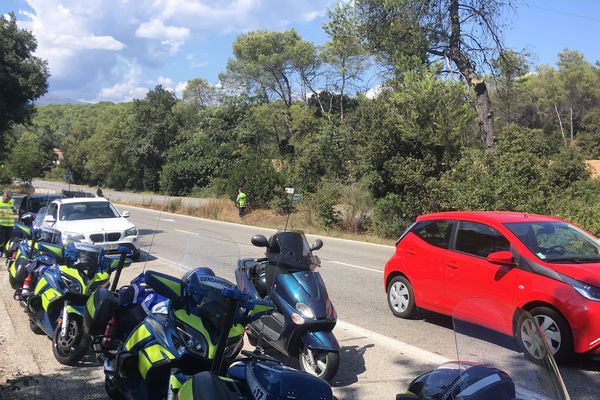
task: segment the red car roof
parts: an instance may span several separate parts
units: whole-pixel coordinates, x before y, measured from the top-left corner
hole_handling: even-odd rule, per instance
[[[504,211],[450,211],[446,212],[440,212],[427,214],[417,217],[417,221],[437,219],[463,219],[496,222],[498,223],[536,221],[564,221],[558,218],[536,214]]]

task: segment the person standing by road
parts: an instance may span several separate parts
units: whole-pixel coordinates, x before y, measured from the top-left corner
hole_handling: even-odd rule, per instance
[[[243,192],[241,188],[239,188],[238,191],[238,195],[236,199],[236,204],[239,210],[239,216],[240,218],[244,216],[246,210],[247,204],[247,195]]]
[[[16,212],[12,198],[12,193],[9,191],[5,191],[0,199],[0,256],[5,252],[5,246],[6,242],[10,240],[12,234],[12,230],[14,225],[14,216]]]

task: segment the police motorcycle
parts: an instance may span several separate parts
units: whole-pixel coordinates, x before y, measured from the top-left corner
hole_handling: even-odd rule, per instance
[[[175,391],[185,381],[185,377],[209,369],[216,355],[219,343],[217,333],[223,325],[226,312],[224,300],[219,291],[224,289],[233,290],[236,286],[224,279],[216,276],[209,267],[198,267],[187,273],[180,279],[154,271],[146,271],[144,275],[145,284],[169,301],[155,306],[142,322],[135,327],[115,353],[107,355],[104,365],[106,391],[111,399],[165,399],[170,388]],[[240,320],[228,329],[224,344],[224,358],[233,361],[243,347],[244,321]],[[215,289],[211,291],[197,289],[199,281]],[[177,370],[177,374],[172,374],[172,370]]]
[[[10,264],[15,260],[18,247],[21,241],[30,239],[32,231],[31,230],[36,215],[30,212],[23,215],[13,228],[12,235],[10,239],[6,242],[4,250],[6,257],[5,263],[7,268],[9,268]]]
[[[10,243],[8,262],[9,282],[11,286],[15,291],[15,298],[20,299],[19,293],[28,277],[29,277],[28,284],[32,284],[31,279],[35,276],[31,274],[32,268],[30,264],[35,261],[37,263],[41,258],[36,261],[36,257],[41,256],[48,256],[43,260],[62,262],[63,248],[60,231],[50,228],[33,228],[24,224],[16,224],[13,228],[14,238]]]
[[[53,355],[60,363],[66,365],[74,365],[86,355],[90,341],[89,335],[85,334],[83,327],[84,306],[87,299],[96,289],[108,285],[111,273],[116,271],[119,275],[122,268],[131,264],[131,260],[122,255],[131,253],[130,249],[123,247],[116,248],[121,256],[104,255],[102,248],[94,245],[80,242],[71,242],[64,250],[64,263],[55,263],[50,266],[45,266],[37,271],[37,280],[32,294],[27,297],[26,311],[29,315],[31,329],[36,333],[45,334],[52,338]]]
[[[235,322],[248,323],[272,312],[274,304],[256,299],[235,288],[221,288],[219,295],[226,300],[226,312],[222,329],[219,337],[215,356],[210,370],[199,373],[184,382],[178,390],[170,385],[168,399],[189,400],[272,400],[297,399],[332,400],[333,396],[331,388],[326,381],[313,375],[286,367],[257,348],[252,352],[242,350],[242,357],[231,364],[224,359],[225,347],[228,331]],[[205,296],[208,290],[215,290],[214,286],[207,288],[207,281],[200,276],[196,285],[188,290]],[[172,381],[180,382],[179,370],[172,370]]]
[[[453,312],[453,321],[456,349],[455,359],[420,375],[410,382],[406,392],[397,395],[395,400],[435,400],[442,399],[465,400],[570,400],[569,395],[546,340],[534,317],[525,310],[487,299],[470,299],[460,303]],[[481,304],[485,305],[487,321],[482,324],[480,315],[477,323],[472,323],[473,310],[481,310]],[[525,335],[517,335],[522,331]]]
[[[112,358],[129,333],[150,314],[155,307],[164,306],[168,299],[157,293],[145,283],[145,274],[141,273],[130,282],[130,284],[117,289],[119,276],[115,276],[110,288],[100,287],[87,299],[84,316],[84,330],[91,338],[92,351],[97,354],[101,361]]]
[[[318,250],[324,245],[320,239],[311,247],[308,243],[304,233],[300,231],[278,231],[267,240],[264,235],[255,235],[251,241],[253,245],[266,248],[266,257],[258,259],[240,259],[235,274],[238,287],[253,298],[260,299],[268,299],[276,305],[276,311],[254,322],[247,327],[248,336],[253,342],[260,336],[265,344],[271,346],[287,356],[298,357],[301,369],[329,381],[336,375],[339,365],[339,345],[332,331],[336,324],[337,314],[327,292],[323,279],[317,269],[320,265],[319,257],[313,255],[313,251]]]

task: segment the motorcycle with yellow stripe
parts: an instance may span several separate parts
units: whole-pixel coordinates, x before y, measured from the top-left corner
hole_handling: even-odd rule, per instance
[[[14,261],[16,257],[16,253],[19,245],[22,240],[27,240],[31,238],[31,228],[35,219],[35,214],[30,212],[23,215],[13,228],[11,238],[7,241],[3,250],[6,255],[6,259],[5,261],[7,268],[11,265],[9,264]]]
[[[87,299],[97,288],[107,286],[112,272],[119,274],[122,268],[131,264],[131,260],[122,255],[131,254],[131,250],[125,247],[116,248],[119,255],[104,255],[101,247],[81,242],[72,242],[65,247],[64,254],[65,264],[55,264],[38,270],[37,282],[32,295],[27,298],[27,311],[29,315],[31,327],[34,332],[47,335],[52,338],[53,354],[60,363],[66,365],[74,365],[84,357],[88,350],[90,339],[83,329],[83,321],[84,309]]]
[[[16,224],[13,228],[13,239],[6,245],[11,247],[7,249],[8,256],[7,259],[10,285],[15,291],[19,291],[28,275],[27,269],[27,265],[33,261],[36,256],[42,255],[46,255],[59,262],[62,257],[62,244],[60,232],[50,228],[33,228],[23,224]]]
[[[146,271],[144,277],[145,284],[169,300],[154,307],[151,313],[131,332],[113,358],[106,360],[104,366],[106,391],[111,399],[166,399],[170,381],[176,388],[184,382],[171,377],[171,369],[177,369],[179,376],[191,376],[196,373],[210,369],[217,353],[219,333],[226,317],[226,303],[219,290],[236,289],[234,284],[217,276],[209,267],[199,267],[187,273],[180,279],[154,271]],[[235,322],[228,330],[223,351],[225,359],[233,361],[243,347],[244,325]],[[195,289],[196,282],[200,277],[210,283],[214,290],[201,293]]]
[[[232,363],[224,358],[224,347],[229,327],[238,322],[246,325],[274,311],[276,304],[254,298],[237,289],[224,288],[219,293],[228,303],[225,321],[218,343],[216,354],[210,370],[199,373],[190,378],[181,375],[181,371],[173,369],[171,375],[168,399],[187,400],[279,400],[292,399],[315,400],[332,400],[334,395],[328,382],[314,375],[287,367],[266,354],[258,347],[253,352],[241,351],[244,357]],[[206,278],[199,277],[195,288],[187,288],[192,292],[201,293],[206,290]]]

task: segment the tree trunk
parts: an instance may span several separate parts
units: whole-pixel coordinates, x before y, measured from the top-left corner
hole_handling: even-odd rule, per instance
[[[556,104],[555,102],[554,107],[555,111],[557,115],[561,132],[565,146],[567,146],[567,140],[564,130],[561,117]]]
[[[476,95],[475,106],[479,121],[480,138],[486,150],[492,149],[495,145],[497,140],[493,122],[493,112],[491,106],[491,102],[485,81],[481,80],[481,82],[475,83],[474,87]]]
[[[493,122],[493,113],[490,99],[486,84],[483,78],[479,77],[475,71],[474,65],[468,54],[461,50],[461,25],[459,11],[459,0],[452,0],[449,9],[450,13],[451,33],[448,49],[444,55],[452,60],[458,68],[460,72],[466,80],[469,86],[473,87],[476,95],[475,106],[479,122],[479,132],[481,140],[485,150],[491,150],[495,145],[497,140]]]

